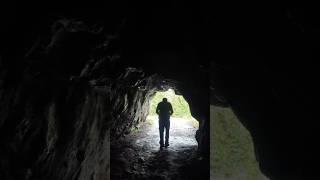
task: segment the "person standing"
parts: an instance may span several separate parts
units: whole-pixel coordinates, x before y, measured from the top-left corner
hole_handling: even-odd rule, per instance
[[[170,121],[170,117],[173,113],[173,109],[171,103],[167,101],[167,98],[163,98],[162,102],[161,102],[157,105],[156,112],[159,116],[159,130],[160,138],[159,145],[160,143],[160,148],[166,147],[166,149],[169,145],[169,137]],[[164,133],[164,129],[166,130],[165,137],[165,143],[164,145],[163,139]]]

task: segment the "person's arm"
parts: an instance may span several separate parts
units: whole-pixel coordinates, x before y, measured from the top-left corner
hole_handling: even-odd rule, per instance
[[[160,104],[160,103],[157,105],[156,112],[158,115],[160,112],[159,104]]]
[[[174,114],[173,113],[173,109],[171,104],[169,104],[170,110],[170,115]]]

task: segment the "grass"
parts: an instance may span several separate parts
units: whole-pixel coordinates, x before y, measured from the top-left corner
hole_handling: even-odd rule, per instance
[[[255,158],[252,140],[250,134],[240,122],[234,114],[230,108],[224,108],[212,106],[210,107],[211,123],[211,135],[210,144],[211,148],[210,157],[211,161],[210,166],[214,178],[222,179],[255,180],[266,179],[260,171],[258,164]]]
[[[167,98],[168,100],[172,105],[174,113],[173,113],[172,117],[177,118],[179,118],[174,120],[188,121],[193,127],[198,128],[199,126],[199,122],[195,119],[192,116],[190,110],[189,105],[183,97],[183,96],[175,94],[174,90],[170,89],[168,91],[162,92],[157,92],[152,98],[150,102],[149,115],[150,116],[158,116],[156,113],[156,108],[159,102],[161,102],[163,98]],[[147,119],[146,123],[154,123],[154,121],[151,121]]]
[[[188,119],[192,119],[193,117],[191,116],[190,109],[188,104],[183,97],[184,96],[179,95],[175,95],[174,91],[170,89],[168,91],[164,92],[157,92],[151,100],[150,102],[149,115],[153,116],[157,115],[156,112],[156,108],[159,102],[161,102],[163,98],[167,98],[168,100],[172,105],[174,113],[173,113],[172,117],[176,117]]]

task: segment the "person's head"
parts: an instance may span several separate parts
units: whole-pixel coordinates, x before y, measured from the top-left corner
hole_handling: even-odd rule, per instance
[[[163,102],[167,102],[167,98],[163,98]]]

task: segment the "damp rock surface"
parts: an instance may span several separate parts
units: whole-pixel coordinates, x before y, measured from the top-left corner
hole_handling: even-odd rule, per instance
[[[210,164],[211,170],[210,175],[210,179],[215,180],[268,180],[268,178],[263,175],[259,168],[259,164],[258,160],[255,156],[255,150],[253,146],[252,138],[250,134],[240,122],[234,114],[230,108],[220,107],[214,106],[210,106],[211,115],[211,119],[215,119],[214,123],[210,124],[211,136],[210,140],[211,144],[210,153]]]

